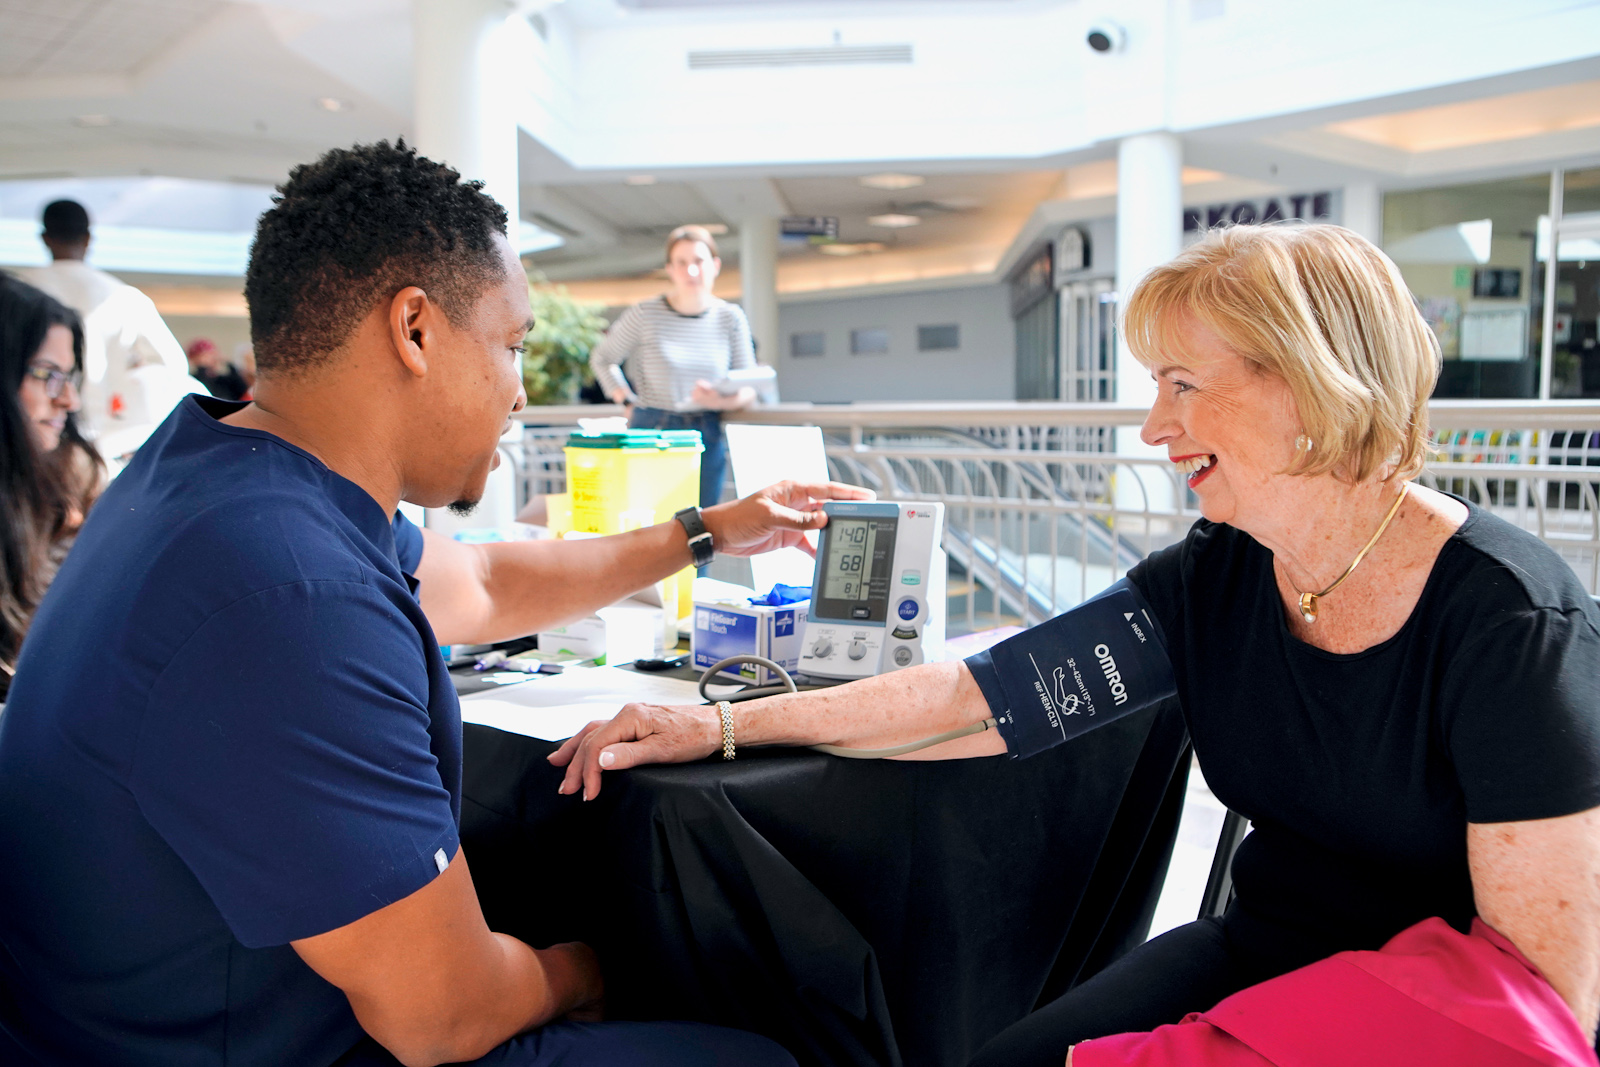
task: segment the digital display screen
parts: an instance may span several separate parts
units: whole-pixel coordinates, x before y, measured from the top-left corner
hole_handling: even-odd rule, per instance
[[[865,600],[868,583],[870,579],[872,554],[877,535],[871,520],[833,519],[830,526],[829,548],[825,562],[823,596],[828,599],[855,601]]]
[[[825,541],[811,613],[813,618],[866,623],[883,623],[887,615],[891,571],[898,520],[889,516],[860,518],[835,514],[825,529]]]

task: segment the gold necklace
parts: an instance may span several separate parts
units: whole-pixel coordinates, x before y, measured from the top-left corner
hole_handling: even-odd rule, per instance
[[[1334,591],[1356,568],[1370,550],[1378,541],[1396,514],[1409,489],[1409,483],[1404,483],[1401,491],[1374,535],[1361,550],[1343,573],[1327,588],[1318,593],[1300,592],[1291,579],[1290,584],[1299,595],[1298,603],[1301,614],[1307,623],[1315,623],[1318,612],[1318,600]],[[1288,579],[1287,569],[1284,576]]]

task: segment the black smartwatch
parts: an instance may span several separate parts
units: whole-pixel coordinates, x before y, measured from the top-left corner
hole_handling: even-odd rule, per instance
[[[675,513],[674,517],[684,528],[688,536],[688,543],[693,556],[693,562],[696,567],[705,566],[711,562],[715,554],[712,535],[705,526],[699,508],[691,506]]]

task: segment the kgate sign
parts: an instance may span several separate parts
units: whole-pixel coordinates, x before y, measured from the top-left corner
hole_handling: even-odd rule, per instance
[[[1334,221],[1334,192],[1322,191],[1212,205],[1201,208],[1184,208],[1183,227],[1186,234],[1229,223],[1245,225],[1292,219],[1308,221]]]

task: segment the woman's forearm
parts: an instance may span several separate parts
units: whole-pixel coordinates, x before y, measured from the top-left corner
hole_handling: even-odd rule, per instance
[[[829,744],[852,749],[890,748],[982,722],[991,713],[970,671],[962,662],[918,666],[836,687],[730,704],[735,747]],[[713,705],[661,705],[634,703],[624,706],[613,720],[592,722],[548,757],[551,763],[567,770],[558,791],[566,795],[581,791],[586,801],[600,794],[602,773],[651,763],[680,762],[704,758],[722,748],[725,740],[718,708]],[[922,749],[912,758],[947,759],[999,754],[1006,747],[997,731],[987,730]]]
[[[992,714],[967,666],[959,662],[921,665],[834,687],[733,704],[733,719],[738,743],[752,745],[797,745],[830,744],[851,748],[871,749],[892,747],[981,722]],[[967,746],[1003,750],[997,734],[987,733],[988,746]],[[927,751],[941,757],[958,754],[941,745]],[[989,754],[980,750],[961,755]]]

